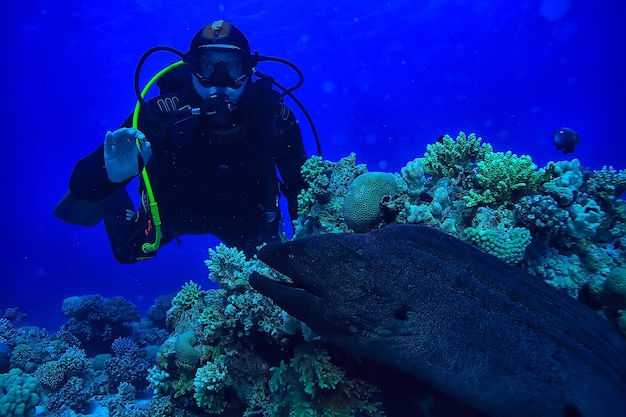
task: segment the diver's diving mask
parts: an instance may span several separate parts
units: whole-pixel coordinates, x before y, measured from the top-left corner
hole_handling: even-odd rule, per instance
[[[186,59],[192,73],[201,85],[205,87],[223,87],[236,89],[243,85],[249,74],[249,69],[246,63],[247,59],[242,56],[241,51],[238,47],[232,45],[216,44],[210,45],[202,45],[187,54]]]

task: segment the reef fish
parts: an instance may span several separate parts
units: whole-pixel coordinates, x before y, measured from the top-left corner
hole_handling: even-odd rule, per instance
[[[608,322],[586,306],[542,281],[454,237],[432,228],[409,225],[395,225],[364,234],[328,234],[268,245],[258,250],[259,259],[293,282],[280,282],[254,272],[249,279],[251,285],[330,342],[349,351],[399,369],[429,384],[434,388],[492,417],[560,417],[574,412],[586,417],[622,417],[626,408],[626,341]]]
[[[580,135],[572,129],[565,127],[559,129],[552,132],[552,137],[557,150],[563,150],[565,155],[566,154],[574,152],[576,146],[580,140]]]

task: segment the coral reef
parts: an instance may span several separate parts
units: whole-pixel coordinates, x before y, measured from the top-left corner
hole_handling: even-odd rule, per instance
[[[90,355],[108,351],[113,341],[118,338],[128,336],[133,332],[130,323],[140,321],[141,316],[137,308],[127,300],[121,297],[105,298],[99,295],[87,295],[80,297],[69,297],[64,300],[62,312],[64,316],[70,319],[62,329],[76,337],[80,342],[83,349]]]
[[[535,195],[531,196],[525,196],[521,198],[514,208],[516,218],[518,223],[530,230],[536,235],[548,241],[562,237],[568,232],[570,220],[568,212],[560,207],[554,198],[548,195]]]
[[[140,391],[146,388],[148,384],[146,379],[150,363],[147,359],[146,351],[142,349],[132,340],[128,338],[118,338],[112,343],[112,349],[115,355],[105,360],[103,368],[103,374],[107,377],[108,391],[113,392],[119,389],[122,384],[127,384]]]
[[[281,395],[282,399],[273,406],[272,415],[285,415],[342,416],[353,416],[357,411],[366,416],[381,416],[385,414],[380,410],[380,404],[367,401],[375,393],[376,389],[360,380],[352,378],[346,376],[346,372],[333,364],[327,350],[310,346],[304,346],[296,350],[295,354],[288,363],[281,361],[280,365],[270,368],[272,375],[269,381],[270,392]],[[344,396],[340,400],[332,398],[334,396]]]
[[[518,264],[524,257],[526,249],[531,242],[531,234],[529,230],[523,227],[515,227],[512,212],[501,207],[498,211],[493,210],[485,207],[481,207],[473,221],[473,226],[465,228],[460,237],[489,253],[511,264]]]
[[[84,350],[74,347],[70,347],[63,353],[59,359],[46,362],[37,368],[35,375],[44,387],[52,391],[57,389],[67,382],[70,377],[80,375],[90,367],[91,363],[85,354]]]
[[[248,283],[248,276],[253,270],[278,276],[255,259],[247,260],[242,252],[221,244],[209,251],[210,258],[206,262],[209,269],[209,278],[220,287],[216,290],[193,292],[201,295],[193,305],[173,304],[168,313],[168,322],[174,330],[157,355],[157,365],[148,370],[149,387],[158,398],[170,397],[175,408],[184,408],[193,412],[238,416],[245,415],[267,416],[282,415],[350,415],[357,410],[375,410],[377,405],[369,400],[375,390],[356,378],[343,378],[343,371],[331,364],[329,355],[319,353],[309,356],[303,355],[301,349],[309,349],[299,333],[288,334],[284,330],[283,314],[271,301],[252,290]],[[280,364],[291,363],[294,372],[299,372],[297,389],[294,384],[282,385],[276,382],[276,369],[282,369]],[[317,387],[311,401],[299,403],[295,409],[293,394],[311,395],[313,387]],[[286,380],[292,379],[292,370],[281,376]],[[326,414],[333,409],[342,410],[340,414]],[[187,292],[189,287],[180,290]]]
[[[208,279],[219,288],[205,290],[198,279],[188,280],[177,294],[159,297],[143,319],[135,305],[120,297],[108,299],[98,295],[71,296],[62,303],[67,322],[55,335],[25,324],[23,313],[8,308],[0,320],[0,416],[33,416],[38,405],[54,416],[84,414],[105,407],[111,417],[178,416],[382,416],[387,405],[384,383],[367,366],[334,347],[250,287],[248,277],[253,271],[287,281],[254,258],[248,260],[241,251],[221,244],[209,250]],[[301,168],[307,187],[299,196],[299,216],[295,223],[295,239],[325,233],[361,233],[395,223],[421,224],[440,229],[533,274],[597,310],[626,335],[626,201],[626,172],[607,167],[594,171],[583,168],[578,160],[552,162],[539,169],[529,157],[493,151],[493,147],[474,134],[459,133],[456,138],[446,135],[427,147],[423,157],[411,160],[397,173],[371,172],[351,154],[335,163],[313,156]],[[426,395],[412,415],[428,415],[438,404]],[[147,389],[155,396],[145,398]]]
[[[204,292],[199,285],[192,281],[188,281],[190,282],[185,283],[183,287],[173,298],[171,302],[173,306],[180,306],[184,308],[189,308],[202,298]]]
[[[301,191],[298,197],[298,207],[299,216],[294,222],[295,234],[296,238],[308,235],[314,235],[323,233],[344,232],[349,232],[350,230],[343,217],[343,204],[346,191],[349,185],[356,177],[367,172],[365,165],[356,163],[356,154],[351,154],[336,163],[324,160],[316,156],[309,158],[302,167],[302,172],[308,188]]]
[[[483,205],[512,205],[522,196],[534,192],[540,180],[546,173],[537,171],[537,167],[529,156],[525,155],[519,157],[509,151],[505,153],[499,152],[486,153],[483,160],[477,163],[476,172],[476,177],[481,188],[479,192],[470,189],[470,195],[463,197],[468,207]]]
[[[474,134],[466,135],[461,131],[456,138],[446,135],[427,147],[423,157],[412,160],[396,174],[398,194],[381,202],[383,218],[374,225],[356,230],[346,226],[345,216],[328,209],[328,203],[343,200],[349,183],[337,183],[339,187],[325,187],[322,200],[311,198],[301,206],[295,238],[324,233],[343,231],[363,231],[393,223],[421,224],[437,228],[472,243],[481,249],[540,276],[549,283],[575,297],[586,287],[591,290],[593,299],[606,300],[603,283],[614,269],[623,265],[626,254],[624,243],[626,232],[626,203],[622,197],[626,189],[626,172],[607,167],[594,171],[584,169],[578,160],[551,162],[539,169],[529,156],[518,156],[510,152],[494,152],[492,147]],[[358,177],[368,170],[361,166],[355,176],[356,163],[334,163],[316,158],[307,171],[307,183],[311,185],[328,184],[328,179]],[[311,187],[304,194],[311,196]]]
[[[478,137],[473,133],[466,137],[465,132],[460,132],[455,140],[450,135],[445,135],[436,142],[428,145],[423,158],[423,165],[425,173],[436,179],[447,177],[448,178],[456,178],[470,174],[473,170],[476,163],[482,161],[486,155],[492,152],[492,146],[486,143],[482,143],[482,138]]]
[[[61,416],[92,413],[94,406],[110,405],[117,394],[119,400],[110,415],[116,415],[122,417],[148,415],[148,406],[144,412],[133,406],[129,391],[137,392],[147,388],[147,369],[154,364],[154,357],[150,360],[147,344],[136,342],[149,340],[160,344],[164,338],[155,336],[162,330],[151,328],[146,324],[134,326],[123,325],[129,337],[121,337],[104,346],[101,339],[91,346],[110,353],[89,354],[78,337],[69,331],[82,322],[96,323],[93,329],[98,329],[97,324],[103,321],[109,324],[121,323],[127,313],[129,319],[136,320],[139,313],[135,306],[122,298],[104,299],[99,296],[72,297],[64,303],[65,312],[73,317],[68,322],[74,326],[64,326],[52,336],[43,329],[25,325],[19,315],[10,315],[15,320],[4,330],[11,331],[11,339],[7,344],[10,356],[9,366],[10,370],[2,381],[10,381],[18,388],[22,386],[20,393],[1,389],[7,395],[5,399],[15,398],[19,394],[23,400],[23,406],[8,405],[4,404],[0,414],[14,416],[35,415],[35,405],[39,404],[51,415]],[[118,395],[121,391],[126,393],[125,399]],[[99,338],[102,334],[95,332],[94,336]],[[112,329],[104,327],[105,332]],[[12,326],[16,322],[19,327]]]

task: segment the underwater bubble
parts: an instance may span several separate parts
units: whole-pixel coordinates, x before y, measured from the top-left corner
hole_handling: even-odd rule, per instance
[[[543,18],[549,21],[556,21],[561,19],[566,16],[570,9],[570,0],[543,0],[540,6],[539,11]]]
[[[556,41],[562,43],[570,41],[574,38],[578,31],[578,23],[574,21],[567,21],[563,22],[556,24],[552,31],[552,38]]]
[[[376,135],[373,133],[367,133],[365,137],[365,139],[366,143],[371,144],[375,143],[377,138],[376,139]]]
[[[335,87],[333,82],[331,81],[326,81],[322,83],[322,91],[325,93],[329,94],[333,92]]]
[[[389,165],[388,164],[386,160],[382,160],[378,162],[378,167],[381,169],[387,169],[385,168]]]
[[[342,131],[333,131],[330,135],[330,141],[333,146],[338,147],[342,146],[346,143],[348,142],[348,137],[346,133]]]

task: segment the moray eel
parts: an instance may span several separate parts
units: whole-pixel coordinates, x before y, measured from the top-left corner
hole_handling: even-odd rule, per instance
[[[396,225],[364,234],[328,234],[265,246],[257,253],[260,260],[291,279],[291,283],[275,281],[255,272],[249,278],[251,285],[330,342],[354,353],[399,369],[429,384],[438,390],[492,417],[559,417],[570,415],[613,417],[624,416],[626,408],[626,340],[604,319],[590,309],[541,280],[438,230],[422,226]]]

